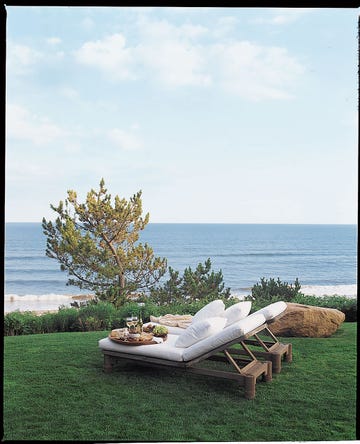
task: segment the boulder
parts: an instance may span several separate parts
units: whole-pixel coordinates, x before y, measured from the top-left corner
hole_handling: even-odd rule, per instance
[[[295,303],[287,303],[287,309],[284,311],[282,316],[269,325],[270,330],[277,336],[290,337],[329,337],[335,332],[345,319],[345,314],[336,309],[313,306],[306,305]]]

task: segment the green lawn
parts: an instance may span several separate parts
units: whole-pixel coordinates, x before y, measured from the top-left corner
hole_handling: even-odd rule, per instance
[[[110,375],[102,372],[103,358],[96,341],[106,336],[108,332],[60,333],[8,337],[4,338],[4,440],[133,441],[331,441],[356,439],[356,323],[344,323],[332,337],[325,339],[303,338],[286,338],[283,342],[293,342],[293,360],[291,364],[284,363],[281,374],[275,375],[271,383],[257,383],[255,400],[244,400],[242,389],[233,381],[227,381],[196,375],[190,375],[174,370],[162,370],[131,365],[121,366]]]

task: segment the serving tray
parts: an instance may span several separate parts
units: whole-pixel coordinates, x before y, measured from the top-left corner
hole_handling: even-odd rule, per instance
[[[128,338],[124,340],[125,339],[114,338],[109,335],[109,338],[113,341],[118,343],[121,344],[129,346],[135,346],[146,345],[159,344],[153,339],[153,335],[149,333],[144,334],[143,332],[143,336],[140,340],[138,339]],[[161,338],[166,342],[167,336]]]

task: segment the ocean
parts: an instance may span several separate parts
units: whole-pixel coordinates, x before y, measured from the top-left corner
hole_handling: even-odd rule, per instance
[[[317,295],[338,294],[357,298],[357,225],[351,225],[211,224],[173,224],[149,223],[141,234],[141,241],[146,242],[152,247],[156,256],[167,258],[169,266],[181,273],[187,267],[195,268],[209,257],[214,271],[222,270],[225,286],[230,287],[232,293],[240,298],[251,293],[250,288],[263,277],[278,279],[291,283],[298,277],[304,293]],[[71,286],[66,286],[67,273],[61,271],[57,261],[46,256],[46,238],[42,231],[41,223],[5,223],[5,286],[4,311],[23,310],[49,310],[56,309],[61,305],[70,305],[74,296],[90,293]]]

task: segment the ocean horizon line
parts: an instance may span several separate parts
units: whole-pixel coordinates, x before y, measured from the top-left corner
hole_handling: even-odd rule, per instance
[[[148,225],[244,225],[251,226],[249,225],[283,226],[287,226],[291,225],[296,226],[357,226],[357,223],[299,223],[295,222],[293,223],[277,222],[271,223],[263,222],[148,222]],[[5,221],[5,225],[8,224],[42,224],[42,221]],[[51,220],[51,222],[55,222],[55,220]]]

